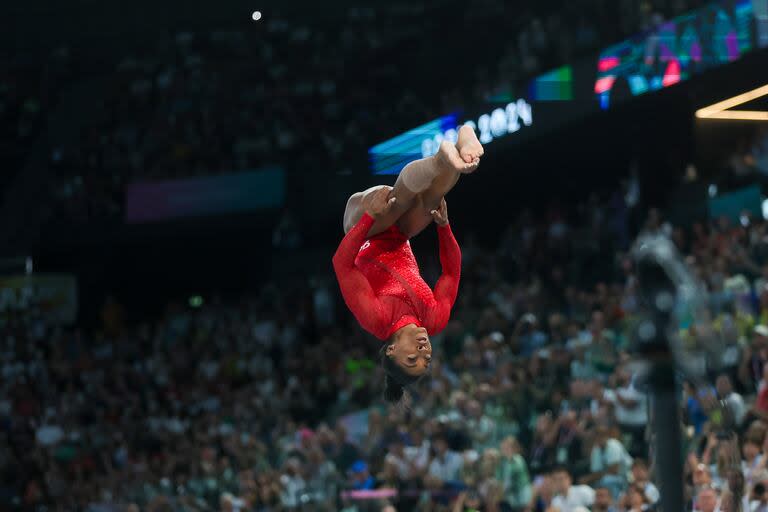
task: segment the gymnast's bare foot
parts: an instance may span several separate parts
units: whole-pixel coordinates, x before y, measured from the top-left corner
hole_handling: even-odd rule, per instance
[[[470,159],[468,162],[461,155],[459,149],[459,145],[445,140],[442,141],[436,157],[440,163],[438,168],[449,169],[455,172],[465,174],[469,174],[475,171],[479,164],[479,157]],[[474,136],[475,142],[477,140],[471,127],[462,127],[459,137],[459,141],[464,143],[468,152],[471,147],[474,152],[471,154],[476,154],[476,147],[472,147],[466,140],[471,140]],[[467,130],[469,130],[469,135],[460,135]],[[477,141],[481,153],[482,148]]]
[[[480,158],[483,156],[484,152],[483,148],[477,137],[473,128],[465,125],[460,128],[456,147],[464,163],[475,165],[471,172],[475,170],[479,164]]]

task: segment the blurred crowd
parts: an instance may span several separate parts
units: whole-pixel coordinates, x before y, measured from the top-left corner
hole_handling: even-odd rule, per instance
[[[757,180],[763,183],[768,177],[768,128],[763,127],[740,139],[736,146],[736,150],[732,153],[723,167],[729,171],[728,176],[732,184],[737,186]]]
[[[33,147],[33,144],[44,128],[51,106],[56,104],[60,90],[71,76],[69,49],[61,47],[42,57],[0,55],[0,165],[4,170],[0,179],[0,187],[5,187],[22,168]]]
[[[433,339],[436,351],[432,374],[412,390],[412,402],[396,408],[384,405],[377,343],[362,332],[348,314],[330,274],[270,282],[255,295],[234,300],[209,297],[204,305],[170,304],[162,318],[138,323],[112,297],[105,302],[100,330],[53,325],[36,306],[0,314],[0,508],[12,510],[289,511],[653,511],[659,498],[648,430],[648,383],[633,364],[633,326],[639,313],[635,270],[626,252],[638,232],[670,235],[708,290],[709,319],[704,327],[681,326],[681,336],[695,349],[709,353],[707,378],[686,381],[681,399],[686,454],[685,489],[688,511],[768,511],[768,224],[745,213],[738,223],[723,218],[686,227],[672,225],[659,210],[639,211],[634,182],[606,197],[593,196],[570,212],[554,203],[543,217],[527,210],[511,221],[496,247],[490,250],[461,235],[464,267],[459,299],[447,329]],[[259,30],[176,34],[118,60],[96,120],[85,125],[75,147],[49,147],[58,217],[81,221],[120,216],[126,183],[251,169],[275,162],[290,170],[315,168],[348,173],[365,165],[366,146],[455,108],[509,92],[530,77],[699,5],[695,0],[619,1],[595,0],[541,5],[519,13],[500,0],[487,0],[467,14],[406,3],[349,9],[346,20],[319,20],[305,27],[276,16],[265,17]],[[10,166],[20,168],[55,99],[45,75],[0,62],[0,113]],[[455,73],[447,90],[439,72],[462,58],[459,33],[500,51],[471,52],[473,73]],[[764,170],[765,137],[733,157],[734,173],[741,164]],[[421,266],[432,283],[440,271],[435,260]],[[56,62],[67,62],[67,50],[60,50]]]
[[[93,331],[51,325],[36,307],[3,311],[0,410],[0,501],[4,509],[40,510],[403,511],[652,511],[660,498],[648,430],[648,383],[633,362],[633,326],[639,312],[635,270],[626,252],[636,232],[670,235],[707,288],[710,317],[681,326],[681,337],[692,346],[691,357],[707,352],[708,376],[685,381],[680,398],[686,455],[685,489],[688,511],[761,510],[768,505],[768,437],[768,223],[760,219],[703,221],[686,228],[670,224],[659,210],[636,211],[631,182],[609,197],[592,197],[570,212],[552,205],[547,216],[524,212],[511,223],[494,251],[478,247],[469,235],[462,237],[463,273],[459,298],[446,331],[432,338],[436,351],[431,375],[413,389],[411,403],[385,406],[377,343],[352,322],[330,275],[300,276],[265,285],[257,295],[232,300],[210,297],[207,303],[169,304],[166,314],[152,322],[134,322],[115,298],[105,300],[100,328]],[[420,257],[425,276],[432,283],[440,270],[436,261]]]
[[[151,40],[131,54],[117,58],[103,89],[94,91],[100,111],[82,127],[78,145],[60,148],[53,140],[50,160],[58,178],[50,186],[58,208],[53,215],[79,222],[121,216],[126,183],[233,172],[277,163],[290,172],[314,169],[329,173],[350,173],[366,167],[367,147],[435,117],[494,98],[523,93],[530,78],[698,6],[701,2],[689,0],[546,2],[520,9],[500,0],[485,0],[466,13],[465,5],[450,2],[444,5],[403,2],[349,8],[342,19],[328,15],[299,20],[274,10],[251,28],[203,32],[180,32],[161,40]],[[469,73],[456,65],[466,60]]]

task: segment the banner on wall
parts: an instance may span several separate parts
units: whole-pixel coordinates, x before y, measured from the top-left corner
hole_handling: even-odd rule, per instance
[[[0,315],[15,311],[22,311],[37,308],[47,318],[56,323],[71,324],[76,320],[78,308],[78,297],[77,280],[73,275],[61,274],[29,274],[31,275],[0,276]]]
[[[136,183],[128,185],[126,192],[126,223],[137,223],[163,221],[186,218],[250,212],[283,206],[285,199],[285,178],[283,170],[279,168],[268,168],[260,170],[152,183]]]

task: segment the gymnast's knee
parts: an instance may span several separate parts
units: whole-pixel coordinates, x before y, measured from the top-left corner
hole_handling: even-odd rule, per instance
[[[369,188],[364,191],[353,194],[348,200],[345,210],[343,221],[344,233],[349,232],[360,219],[367,208],[367,202],[374,193],[382,188],[386,188],[392,191],[393,187],[386,185],[378,185]]]
[[[362,216],[362,209],[361,207],[363,192],[357,192],[349,197],[345,210],[343,218],[343,227],[345,234],[349,232],[359,220]]]

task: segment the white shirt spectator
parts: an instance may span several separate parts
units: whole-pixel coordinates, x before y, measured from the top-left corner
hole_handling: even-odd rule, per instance
[[[407,446],[404,451],[407,460],[415,465],[420,470],[426,469],[429,463],[430,443],[427,439],[419,446]]]
[[[746,460],[742,459],[741,464],[741,468],[744,475],[745,480],[748,485],[752,484],[755,476],[756,476],[761,468],[762,454],[758,454],[751,463]]]
[[[470,418],[466,420],[468,429],[475,442],[481,444],[482,446],[490,440],[496,428],[495,422],[487,416],[483,414],[478,419]]]
[[[610,401],[614,406],[616,419],[620,425],[637,427],[647,425],[648,421],[647,406],[647,395],[641,392],[636,389],[633,382],[630,382],[628,386],[619,388],[615,390],[606,390],[605,395],[606,400]],[[628,406],[621,403],[621,400],[635,402],[634,406]]]
[[[653,482],[647,482],[644,486],[643,490],[646,498],[650,501],[651,504],[657,504],[660,498],[660,493],[658,489]]]
[[[586,485],[572,485],[568,490],[567,496],[557,495],[552,499],[551,506],[557,509],[561,512],[574,512],[579,507],[591,507],[594,502],[595,496],[595,490]]]
[[[733,415],[736,424],[740,424],[744,417],[746,413],[746,409],[743,398],[739,393],[731,392],[728,396],[724,398]]]
[[[579,359],[575,359],[570,363],[571,375],[573,379],[582,379],[586,380],[592,378],[595,372],[594,371],[591,364]]]
[[[421,446],[409,446],[404,448],[402,455],[397,455],[394,453],[387,454],[385,460],[390,463],[396,465],[401,478],[406,478],[410,477],[412,467],[419,471],[423,471],[427,469],[430,463],[430,453],[429,442],[425,440]]]
[[[625,475],[631,462],[631,458],[622,444],[616,439],[611,438],[607,440],[604,449],[597,445],[592,448],[590,459],[590,471],[593,473],[605,471],[610,466],[616,464],[620,465],[619,475]]]
[[[281,502],[284,507],[298,507],[301,503],[301,496],[305,490],[306,484],[304,480],[299,476],[291,476],[284,474],[279,478],[282,485]]]
[[[392,453],[388,453],[385,457],[385,462],[393,465],[397,468],[398,476],[404,479],[409,475],[410,468],[408,463],[405,457],[402,458]]]
[[[445,454],[443,458],[435,457],[430,464],[428,472],[433,477],[444,482],[449,481],[454,481],[459,479],[461,469],[463,468],[463,459],[461,455],[455,452],[449,450]]]

